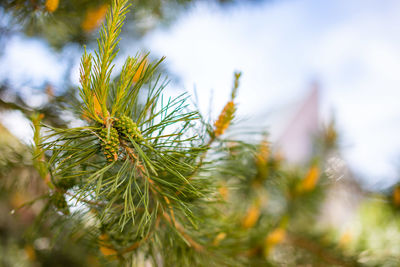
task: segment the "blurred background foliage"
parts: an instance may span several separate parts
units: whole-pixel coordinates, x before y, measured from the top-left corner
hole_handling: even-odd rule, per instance
[[[9,20],[8,24],[2,26],[2,32],[7,33],[11,32],[16,29],[21,30],[28,36],[44,38],[52,47],[59,49],[71,43],[86,44],[94,41],[96,36],[96,31],[105,17],[110,2],[105,0],[74,0],[70,1],[54,0],[20,0],[12,1],[4,0],[1,4],[4,20]],[[128,35],[131,38],[139,38],[149,31],[160,25],[167,25],[177,17],[188,5],[196,1],[194,0],[137,0],[132,2],[132,9],[127,18],[128,22],[124,30],[124,35]],[[221,4],[227,4],[233,2],[230,0],[216,0]]]

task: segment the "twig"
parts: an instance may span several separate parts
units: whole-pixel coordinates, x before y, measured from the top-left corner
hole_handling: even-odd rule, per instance
[[[159,193],[157,193],[162,191],[160,187],[148,176],[143,173],[145,173],[145,169],[143,165],[140,162],[138,158],[135,154],[132,148],[129,147],[124,140],[120,140],[122,145],[125,149],[130,157],[133,163],[137,162],[136,163],[139,168],[142,177],[146,178],[151,186],[150,187],[150,188],[155,195],[159,195]],[[170,201],[168,197],[164,195],[161,197],[163,197],[167,205],[171,215],[172,220],[175,224],[176,222],[173,209]]]
[[[175,227],[177,230],[194,249],[199,252],[204,251],[204,247],[192,239],[185,231],[185,230],[182,225],[178,222],[173,222],[169,216],[165,211],[163,214],[163,216],[171,225],[175,226]]]
[[[19,210],[27,206],[33,205],[36,201],[46,198],[50,195],[48,194],[44,194],[24,203],[19,206],[12,211],[14,214],[14,212]]]
[[[170,215],[165,211],[163,212],[163,216],[170,224],[174,226],[177,230],[193,248],[197,251],[202,251],[204,250],[203,246],[202,246],[195,241],[186,233],[184,228],[180,223],[176,221],[173,210],[169,198],[163,195],[163,197],[168,207],[168,209],[171,215]],[[125,149],[130,157],[131,157],[132,161],[136,161],[138,166],[141,166],[140,169],[144,173],[144,167],[138,162],[138,158],[135,154],[132,148],[131,148],[122,140],[121,144]],[[150,184],[150,188],[154,194],[159,195],[157,191],[161,192],[161,188],[149,177],[141,173],[147,179]],[[124,250],[123,254],[124,253],[131,251],[135,249],[139,246],[142,241],[138,241],[128,248]]]
[[[290,242],[294,245],[302,248],[316,255],[327,263],[336,265],[345,266],[358,266],[354,263],[350,263],[345,261],[333,255],[329,252],[324,249],[319,245],[313,242],[313,241],[302,237],[296,236],[292,233],[291,233],[287,236],[289,241]]]
[[[124,249],[120,252],[121,255],[132,251],[138,248],[141,244],[142,243],[146,241],[150,236],[152,232],[150,232],[141,240],[136,242],[130,246]],[[158,228],[159,222],[161,217],[157,216],[156,223],[155,222],[155,227],[154,229]]]

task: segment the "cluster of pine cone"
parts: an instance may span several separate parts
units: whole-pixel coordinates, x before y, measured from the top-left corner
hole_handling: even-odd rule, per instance
[[[109,162],[116,161],[118,158],[118,153],[120,142],[119,137],[126,139],[132,138],[137,140],[137,139],[141,140],[142,138],[141,133],[136,124],[130,117],[124,115],[119,118],[115,119],[114,122],[113,127],[108,127],[110,128],[105,127],[101,129],[98,133],[101,141],[101,145],[103,152],[105,156]]]

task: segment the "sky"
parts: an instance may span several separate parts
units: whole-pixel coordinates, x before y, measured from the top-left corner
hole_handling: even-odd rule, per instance
[[[277,0],[255,4],[240,4],[222,8],[205,1],[201,1],[186,11],[171,25],[152,32],[143,39],[141,45],[151,52],[153,56],[166,56],[165,65],[180,79],[172,86],[191,92],[196,88],[201,109],[205,114],[211,105],[213,117],[217,115],[229,98],[234,70],[239,70],[243,73],[238,97],[239,117],[263,119],[262,125],[276,124],[268,114],[284,112],[306,97],[312,82],[317,80],[321,87],[321,114],[324,119],[334,116],[338,125],[343,156],[353,170],[370,186],[385,186],[397,181],[400,151],[400,108],[398,102],[400,96],[400,1],[393,0],[378,1],[362,0],[345,1],[295,0]],[[50,52],[41,41],[15,36],[4,51],[5,59],[0,62],[0,77],[7,77],[18,82],[21,75],[30,80],[33,87],[38,86],[44,79],[56,84],[66,78],[61,74],[65,69],[60,56]],[[17,113],[0,114],[1,121],[25,141],[30,138],[30,130]],[[35,97],[27,88],[26,93],[31,95],[31,101],[40,103],[40,97]],[[72,76],[73,82],[78,83],[77,66]],[[137,43],[129,54],[136,55]]]
[[[340,132],[343,155],[355,172],[363,177],[370,186],[382,186],[397,181],[400,150],[400,103],[400,15],[400,1],[348,1],[290,0],[266,2],[261,4],[235,6],[227,10],[204,4],[197,5],[184,15],[171,28],[159,30],[146,37],[152,52],[167,56],[166,62],[172,71],[180,75],[182,86],[189,91],[195,89],[201,93],[200,101],[205,111],[211,95],[213,96],[213,111],[218,113],[229,98],[233,72],[240,69],[243,73],[238,98],[240,115],[250,117],[276,110],[282,110],[307,96],[312,81],[317,81],[321,87],[321,116],[326,119],[334,115]],[[263,124],[269,124],[267,115]]]

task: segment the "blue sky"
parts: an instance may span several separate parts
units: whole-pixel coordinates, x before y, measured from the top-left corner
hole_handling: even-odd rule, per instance
[[[355,0],[351,1],[286,0],[255,4],[242,4],[223,9],[203,2],[192,7],[169,27],[160,29],[147,35],[142,43],[153,55],[166,56],[166,64],[171,72],[180,76],[180,82],[174,86],[191,92],[195,86],[198,92],[202,111],[207,112],[211,95],[213,99],[212,109],[215,117],[228,99],[234,70],[241,70],[243,74],[238,99],[240,117],[251,117],[290,106],[303,98],[309,89],[310,81],[317,80],[322,85],[321,108],[323,117],[328,117],[334,112],[342,138],[343,155],[355,171],[361,174],[370,185],[393,183],[398,178],[396,165],[400,166],[400,127],[398,123],[400,118],[400,15],[400,0],[382,1]],[[38,86],[44,79],[56,84],[65,79],[61,74],[64,68],[61,55],[53,55],[41,42],[33,40],[28,41],[19,35],[5,48],[5,59],[0,64],[0,76],[6,76],[18,82],[21,75],[31,80],[30,85]],[[16,121],[17,114],[3,115],[1,120],[27,139],[29,128]],[[72,78],[74,82],[78,82],[77,67]],[[130,49],[130,54],[136,54],[137,44]],[[263,124],[268,124],[269,117],[265,117]]]
[[[181,85],[189,91],[195,86],[201,94],[200,100],[205,111],[212,93],[214,100],[213,110],[217,113],[228,99],[233,70],[244,71],[238,100],[241,116],[251,116],[291,104],[304,97],[312,80],[318,80],[322,87],[322,116],[326,118],[334,113],[340,130],[344,156],[356,172],[361,174],[370,185],[391,183],[397,180],[397,168],[400,151],[400,128],[398,123],[400,116],[400,39],[400,1],[343,1],[293,0],[259,4],[235,6],[227,10],[204,4],[197,5],[181,18],[169,29],[157,31],[147,37],[147,43],[153,52],[166,56],[169,67],[182,78]]]

